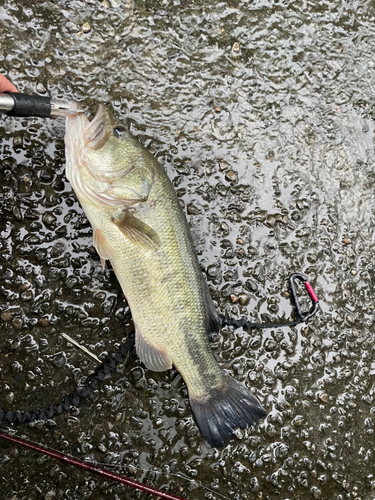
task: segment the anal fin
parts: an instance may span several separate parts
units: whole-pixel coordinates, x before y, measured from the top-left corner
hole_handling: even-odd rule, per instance
[[[158,372],[164,371],[172,368],[172,360],[169,355],[165,352],[156,348],[146,340],[142,334],[137,326],[135,326],[136,338],[136,348],[137,354],[140,359],[146,367],[153,371]]]

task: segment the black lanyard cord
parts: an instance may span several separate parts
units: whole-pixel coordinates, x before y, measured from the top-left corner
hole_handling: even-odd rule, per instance
[[[293,273],[288,277],[291,300],[293,306],[296,312],[297,318],[292,322],[281,324],[272,324],[254,323],[248,322],[245,318],[237,319],[221,316],[221,320],[223,325],[233,326],[236,330],[237,328],[252,329],[264,329],[284,327],[291,327],[307,321],[309,319],[316,314],[319,308],[319,301],[311,285],[303,275],[299,273]],[[306,312],[302,312],[295,288],[295,284],[296,280],[303,282],[312,304],[310,310]]]
[[[98,387],[99,383],[105,379],[107,375],[113,371],[119,363],[126,363],[127,359],[135,344],[135,336],[133,331],[124,344],[121,344],[120,349],[109,358],[89,377],[85,384],[81,389],[77,389],[61,403],[40,410],[28,412],[15,412],[0,410],[0,422],[19,424],[50,419],[64,411],[68,411],[73,407],[78,406],[80,402],[94,392]],[[298,273],[294,273],[289,278],[289,284],[292,302],[297,314],[297,319],[290,323],[278,325],[270,325],[247,322],[244,318],[239,320],[229,318],[221,317],[223,324],[238,328],[242,327],[246,329],[261,329],[290,326],[294,326],[306,321],[314,315],[318,309],[318,300],[310,284],[304,276]],[[307,312],[302,312],[299,303],[295,288],[295,279],[303,282],[312,302],[312,308]]]

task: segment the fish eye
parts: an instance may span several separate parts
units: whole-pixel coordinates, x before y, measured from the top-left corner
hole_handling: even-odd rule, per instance
[[[113,134],[117,139],[121,139],[123,137],[125,130],[126,129],[122,126],[116,126],[113,130]]]

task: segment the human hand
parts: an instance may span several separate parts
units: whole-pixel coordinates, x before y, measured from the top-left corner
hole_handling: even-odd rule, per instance
[[[7,78],[0,74],[0,93],[7,92],[18,92],[17,88],[9,81],[8,82]]]

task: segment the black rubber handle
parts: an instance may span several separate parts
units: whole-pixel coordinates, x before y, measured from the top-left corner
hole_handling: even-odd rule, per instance
[[[15,104],[12,110],[6,113],[8,116],[21,117],[51,117],[51,99],[48,97],[44,97],[37,95],[31,95],[23,93],[15,93],[7,92],[13,99]]]

